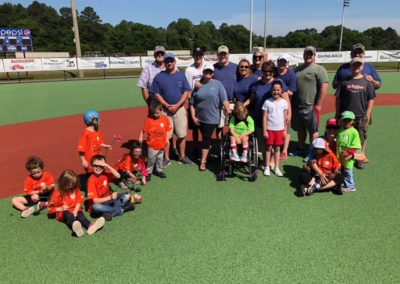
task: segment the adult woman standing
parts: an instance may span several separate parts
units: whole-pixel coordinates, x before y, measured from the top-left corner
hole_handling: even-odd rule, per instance
[[[253,63],[251,66],[251,70],[255,76],[259,78],[263,77],[262,66],[265,61],[264,53],[264,49],[262,48],[258,48],[253,54],[253,55],[252,59]]]
[[[257,76],[253,75],[251,70],[250,67],[250,63],[247,59],[243,59],[239,62],[238,67],[237,75],[238,81],[234,89],[234,97],[236,101],[245,102],[250,96],[250,86],[258,80]]]
[[[202,87],[193,91],[192,97],[190,100],[190,108],[193,121],[199,128],[202,135],[201,150],[201,161],[199,169],[201,171],[206,171],[206,166],[207,158],[211,144],[211,138],[220,121],[221,109],[224,106],[228,115],[230,112],[226,91],[221,82],[214,79],[214,66],[210,65],[206,65],[203,70],[203,76],[201,80]]]

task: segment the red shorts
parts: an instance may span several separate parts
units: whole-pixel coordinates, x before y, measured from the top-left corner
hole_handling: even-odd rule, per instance
[[[284,130],[275,131],[273,130],[267,130],[268,134],[268,139],[266,139],[266,144],[269,145],[280,146],[284,144]]]

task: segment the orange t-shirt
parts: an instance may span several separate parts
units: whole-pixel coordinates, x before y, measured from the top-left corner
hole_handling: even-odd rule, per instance
[[[340,162],[336,156],[333,152],[329,151],[328,153],[324,154],[317,154],[317,165],[321,170],[324,174],[330,173],[334,173],[336,171],[340,171],[341,167],[341,166]]]
[[[55,185],[55,181],[53,176],[48,172],[44,170],[41,178],[37,180],[31,177],[30,175],[25,178],[24,185],[24,193],[30,195],[31,195],[33,191],[36,191],[42,189],[41,184],[44,183],[49,187],[53,186]]]
[[[167,116],[163,115],[159,115],[161,116],[157,119],[149,117],[146,119],[145,124],[143,130],[148,136],[147,141],[148,146],[156,150],[160,150],[164,149],[167,143],[168,132],[172,130],[170,122]]]
[[[91,158],[95,155],[101,154],[101,144],[104,144],[104,139],[102,133],[99,131],[93,131],[87,128],[86,127],[80,138],[78,146],[78,152],[83,153],[87,162],[90,164],[91,160]]]
[[[127,154],[125,154],[120,161],[116,164],[115,168],[118,170],[120,170],[126,172],[126,171],[135,172],[142,171],[143,173],[143,169],[146,169],[145,163],[143,158],[140,158],[136,159],[131,157],[131,155]]]
[[[87,190],[88,188],[87,194],[87,198],[89,202],[88,207],[89,205],[89,212],[92,212],[93,199],[98,198],[103,198],[107,196],[111,195],[112,192],[111,192],[109,183],[112,178],[111,175],[104,174],[99,176],[91,175],[88,181]]]
[[[68,211],[72,213],[74,210],[77,204],[83,204],[84,202],[84,197],[82,193],[79,188],[76,188],[73,192],[67,193],[63,198],[60,191],[58,187],[53,193],[50,199],[49,204],[48,214],[54,214],[55,212],[57,220],[62,221],[63,217],[63,212],[56,212],[57,208],[61,206],[66,205],[68,206]],[[79,211],[82,211],[82,208],[80,208]]]

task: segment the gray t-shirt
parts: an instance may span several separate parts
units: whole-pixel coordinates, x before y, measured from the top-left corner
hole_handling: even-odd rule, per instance
[[[220,81],[214,79],[203,85],[200,89],[196,89],[193,93],[193,95],[190,101],[190,104],[193,105],[196,110],[196,116],[202,123],[213,124],[219,124],[220,121],[221,109],[223,105],[223,102],[227,100],[227,95],[224,87]]]
[[[295,70],[297,82],[297,91],[293,98],[293,105],[296,106],[305,107],[315,105],[320,95],[320,89],[323,83],[328,83],[328,77],[326,69],[323,66],[313,63],[309,65],[302,65],[296,68]]]

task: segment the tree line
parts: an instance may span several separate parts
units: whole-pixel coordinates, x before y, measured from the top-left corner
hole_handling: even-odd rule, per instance
[[[170,23],[167,28],[160,28],[124,20],[114,26],[107,23],[103,23],[101,18],[92,7],[85,7],[78,15],[78,19],[82,53],[97,51],[104,55],[109,55],[120,53],[127,55],[144,55],[147,50],[151,50],[157,45],[163,45],[170,50],[191,49],[195,46],[202,46],[208,51],[215,51],[220,44],[228,45],[232,53],[248,53],[249,30],[242,25],[229,25],[224,23],[217,28],[212,21],[203,21],[196,25],[187,19],[181,18]],[[3,3],[0,7],[0,27],[9,28],[29,28],[32,32],[34,51],[66,51],[73,55],[75,54],[75,47],[73,39],[71,11],[70,7],[63,7],[59,11],[43,3],[35,1],[26,8],[20,4]],[[308,45],[315,45],[319,50],[328,51],[338,50],[341,25],[336,26],[328,26],[320,33],[314,28],[299,30],[289,33],[285,36],[267,36],[267,48],[302,48]],[[395,50],[400,48],[400,35],[392,28],[373,27],[362,32],[344,28],[342,50],[350,50],[354,43],[361,42],[370,50]],[[261,36],[253,35],[253,46],[263,46],[264,38]]]

